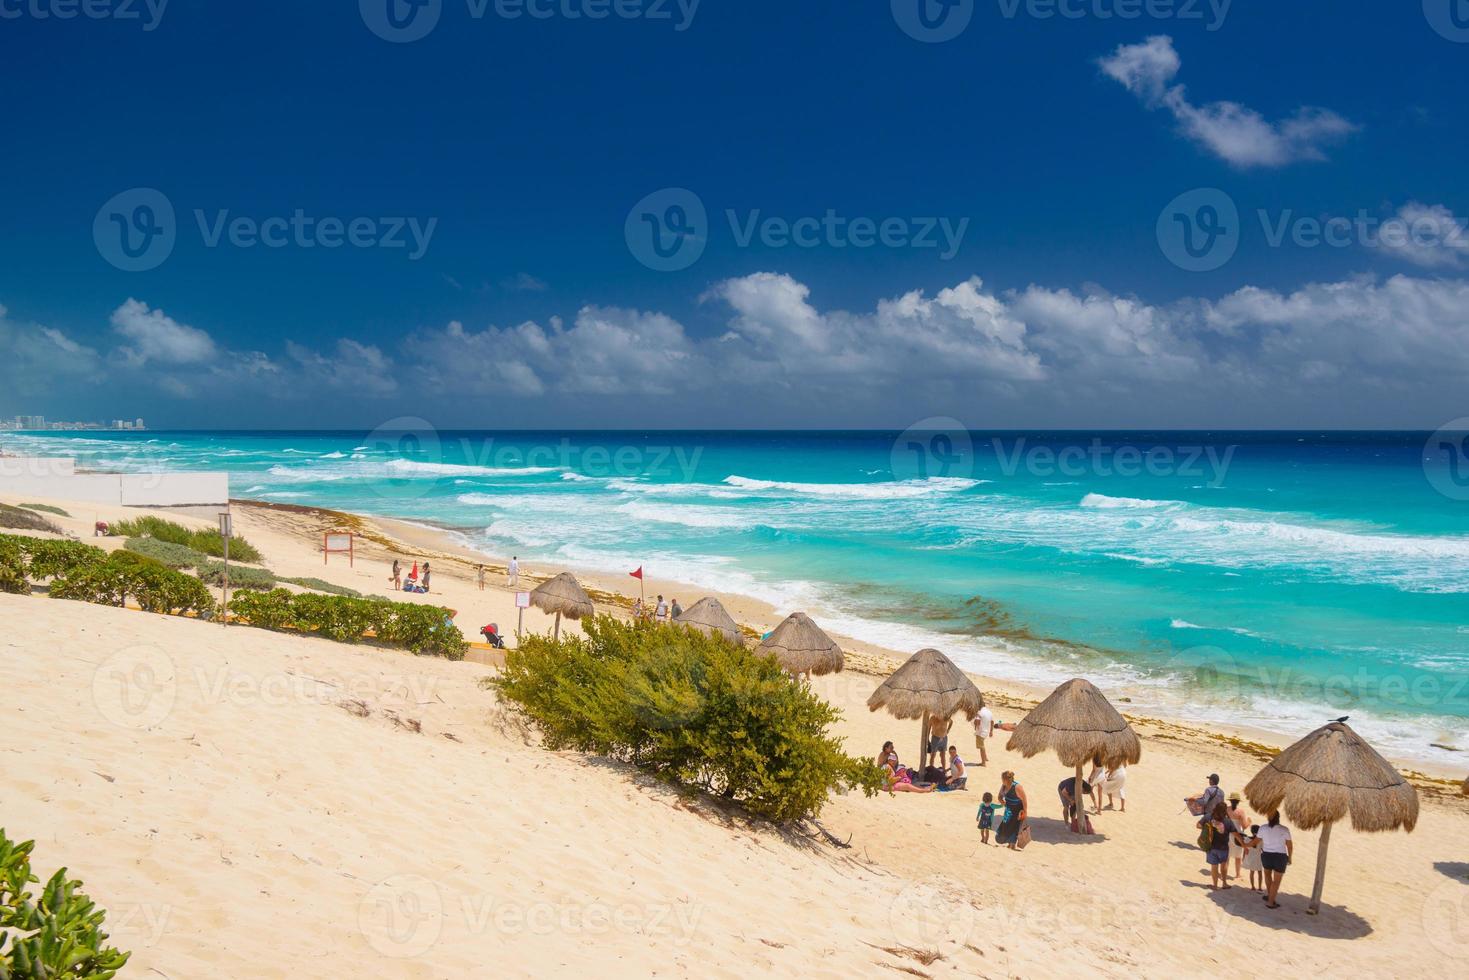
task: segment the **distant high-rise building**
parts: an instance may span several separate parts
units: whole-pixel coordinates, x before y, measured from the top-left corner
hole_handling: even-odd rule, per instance
[[[140,417],[135,420],[135,428],[140,429],[144,429],[145,427],[144,420]]]

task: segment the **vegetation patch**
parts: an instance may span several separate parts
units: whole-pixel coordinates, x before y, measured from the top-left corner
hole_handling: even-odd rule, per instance
[[[64,533],[61,528],[33,511],[6,504],[0,504],[0,527],[13,529],[37,531],[58,534]]]
[[[215,557],[223,557],[223,540],[215,529],[193,529],[155,516],[149,515],[117,522],[110,526],[110,534],[114,536],[135,537],[149,537],[165,542],[188,547],[198,552]],[[230,539],[230,557],[241,562],[256,563],[263,561],[263,555],[243,538],[233,535]]]
[[[330,594],[359,598],[363,595],[358,591],[313,577],[294,577],[290,578],[279,578],[279,581],[295,585],[300,587]]]
[[[107,945],[108,934],[102,930],[106,914],[81,892],[82,881],[67,878],[65,867],[58,870],[35,895],[29,888],[40,880],[33,874],[30,861],[34,840],[16,844],[0,828],[0,978],[85,978],[89,980],[111,980],[132,955]]]
[[[270,591],[248,591],[233,597],[229,604],[230,613],[254,626],[280,630],[287,629],[316,634],[339,642],[356,643],[370,637],[385,645],[405,649],[417,654],[437,655],[452,660],[463,660],[468,645],[446,609],[435,606],[393,602],[386,600],[311,593],[295,593],[278,588]]]
[[[209,556],[187,545],[171,542],[148,536],[128,538],[124,545],[126,549],[156,560],[174,569],[188,569],[197,568],[211,560]]]
[[[73,569],[53,581],[49,591],[50,597],[123,607],[131,596],[144,611],[173,615],[192,614],[205,619],[212,618],[217,606],[206,586],[197,578],[169,568],[160,562],[136,553],[124,550],[115,552],[99,563]]]
[[[870,796],[881,790],[882,774],[871,761],[846,756],[839,739],[827,734],[840,712],[782,671],[774,658],[758,656],[719,637],[665,625],[624,622],[603,615],[582,623],[586,637],[528,637],[518,650],[507,651],[503,673],[483,680],[532,723],[551,750],[571,749],[623,760],[666,781],[734,801],[754,814],[779,822],[816,817],[831,793],[858,788]]]
[[[17,506],[26,509],[44,512],[64,517],[68,517],[72,516],[62,508],[47,504],[35,503],[22,503]]]

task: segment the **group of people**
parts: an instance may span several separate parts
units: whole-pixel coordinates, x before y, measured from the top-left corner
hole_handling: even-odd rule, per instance
[[[677,598],[666,601],[660,593],[654,603],[645,603],[641,597],[634,603],[632,609],[633,619],[641,621],[649,621],[666,624],[678,619],[682,616],[683,610]]]
[[[431,563],[425,559],[420,570],[416,561],[405,579],[402,573],[402,566],[401,561],[395,558],[392,563],[389,581],[394,592],[400,591],[410,593],[426,594],[430,591],[431,583]]]
[[[949,745],[949,736],[953,726],[953,716],[931,718],[926,735],[925,753],[920,769],[901,766],[892,742],[885,742],[876,762],[885,772],[887,787],[890,792],[925,792],[967,790],[968,767],[959,754],[958,747]],[[990,709],[986,705],[973,720],[977,750],[980,755],[979,766],[986,766],[988,762],[986,742],[997,727],[1013,731],[1014,725],[997,724]]]
[[[1260,892],[1269,909],[1279,908],[1277,897],[1282,878],[1293,857],[1293,842],[1289,828],[1281,824],[1279,811],[1270,814],[1264,823],[1251,824],[1238,792],[1224,794],[1218,774],[1211,774],[1203,792],[1185,799],[1186,806],[1192,815],[1199,817],[1196,826],[1199,831],[1198,846],[1204,850],[1211,875],[1211,888],[1216,890],[1229,889],[1231,878],[1241,878],[1243,871],[1250,871],[1250,890]],[[1234,874],[1228,874],[1232,861]]]

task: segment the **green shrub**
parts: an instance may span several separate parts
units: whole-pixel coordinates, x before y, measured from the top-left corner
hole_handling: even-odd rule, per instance
[[[121,521],[111,525],[109,533],[114,536],[137,537],[151,537],[158,540],[185,546],[214,557],[223,557],[223,543],[217,530],[208,528],[192,529],[156,516],[148,515]],[[230,559],[251,563],[263,562],[263,555],[243,538],[232,536],[230,540]]]
[[[185,569],[196,568],[210,560],[207,555],[189,546],[151,537],[129,537],[123,546],[128,550],[152,558],[174,569]]]
[[[296,619],[295,626],[304,631],[317,633],[340,642],[360,642],[365,632],[372,630],[382,637],[386,620],[391,610],[381,604],[355,598],[308,593],[294,595],[292,606]]]
[[[63,533],[62,529],[52,522],[31,511],[5,504],[0,504],[0,527],[45,532],[59,534]]]
[[[526,716],[541,733],[549,749],[577,749],[627,761],[670,782],[725,797],[770,820],[785,821],[817,816],[831,792],[857,788],[871,796],[881,788],[881,774],[870,761],[847,756],[827,729],[840,718],[836,709],[787,675],[773,658],[758,656],[737,645],[690,630],[602,617],[582,623],[586,637],[530,637],[520,649],[507,652],[505,670],[485,682]]]
[[[25,551],[15,542],[22,540],[13,536],[0,535],[0,592],[12,594],[30,594],[30,585],[27,579],[27,565]]]
[[[229,582],[231,590],[247,590],[266,591],[276,587],[277,580],[274,574],[266,569],[248,566],[237,566],[232,563],[229,569]],[[206,559],[197,568],[197,573],[200,579],[211,585],[219,586],[223,584],[224,574],[224,562]]]
[[[132,596],[143,611],[179,615],[193,613],[202,618],[211,618],[215,610],[214,600],[205,585],[196,578],[171,569],[156,560],[126,550],[114,552],[97,564],[75,568],[53,581],[50,590],[51,597],[118,606],[124,606],[128,596]]]
[[[81,882],[67,878],[65,868],[59,869],[36,896],[28,888],[40,880],[33,874],[30,862],[34,841],[14,844],[0,828],[0,977],[21,980],[52,980],[56,978],[85,978],[89,980],[111,980],[124,965],[131,954],[106,945],[108,934],[101,930],[106,914],[80,891]]]
[[[447,609],[436,606],[384,601],[358,600],[385,608],[388,614],[378,632],[379,639],[392,646],[399,646],[417,654],[437,655],[453,661],[462,660],[468,647],[463,635],[454,623]]]
[[[245,592],[231,598],[229,606],[231,614],[257,626],[270,629],[293,629],[321,635],[340,642],[359,642],[370,629],[382,644],[406,649],[417,654],[431,654],[462,661],[468,645],[444,608],[353,597],[290,592],[280,588],[267,592]]]
[[[267,629],[283,629],[293,622],[292,600],[295,595],[286,589],[275,589],[271,591],[248,591],[232,596],[229,603],[229,611],[234,616],[245,620],[252,626]]]
[[[316,578],[308,577],[294,577],[292,578],[280,578],[279,581],[324,593],[361,598],[362,594],[355,590]]]
[[[95,566],[105,560],[107,554],[103,549],[71,540],[25,539],[27,543],[25,549],[29,556],[28,571],[32,579],[52,578],[66,575],[79,568]]]
[[[49,513],[68,518],[71,516],[68,512],[61,508],[49,504],[31,503],[22,503],[17,506],[25,509]]]

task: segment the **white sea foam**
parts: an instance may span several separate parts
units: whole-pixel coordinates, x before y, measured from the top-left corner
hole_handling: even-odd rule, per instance
[[[1121,497],[1112,497],[1096,493],[1088,493],[1082,499],[1081,506],[1085,508],[1108,509],[1154,509],[1180,506],[1179,502],[1163,500],[1155,500]]]
[[[692,528],[720,529],[748,527],[752,522],[751,515],[735,509],[681,504],[650,504],[638,501],[632,501],[618,507],[617,511],[637,521],[647,521],[684,526]]]
[[[807,483],[751,479],[736,474],[725,478],[724,483],[737,489],[755,492],[773,491],[815,496],[864,499],[896,499],[927,496],[939,493],[952,493],[970,489],[980,484],[980,480],[946,477],[931,477],[925,480],[858,484]]]
[[[324,454],[319,458],[326,459],[341,459],[346,458],[345,454],[339,451],[335,451]]]
[[[561,472],[559,467],[490,467],[464,464],[430,463],[400,459],[393,459],[382,465],[394,476],[447,476],[466,475],[489,476],[516,476],[539,475]]]

